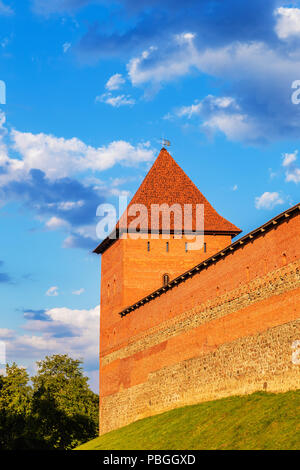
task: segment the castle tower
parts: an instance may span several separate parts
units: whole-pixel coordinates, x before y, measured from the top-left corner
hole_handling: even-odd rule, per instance
[[[197,204],[204,206],[204,238],[200,249],[194,250],[188,249],[191,238],[187,239],[185,235],[180,238],[176,237],[177,226],[175,217],[170,216],[170,238],[166,238],[162,225],[162,217],[160,214],[156,238],[152,238],[147,233],[137,239],[133,239],[127,236],[128,227],[133,218],[129,216],[125,226],[117,225],[117,240],[107,238],[95,249],[95,253],[102,254],[101,281],[101,338],[106,340],[101,343],[102,347],[108,340],[105,332],[112,328],[115,323],[119,321],[119,312],[159,288],[163,285],[230,244],[232,238],[242,231],[217,213],[217,212],[179,166],[165,148],[162,148],[156,160],[128,206],[128,214],[133,204],[143,204],[148,210],[148,230],[151,226],[151,210],[153,204],[161,205],[166,204],[170,207],[174,205],[180,206],[184,212],[184,204],[192,205],[192,229],[197,230],[195,208]]]
[[[94,251],[102,254],[101,304],[100,323],[100,435],[138,420],[178,407],[232,395],[238,395],[259,390],[278,392],[300,388],[299,365],[294,361],[300,333],[300,280],[299,276],[300,262],[300,203],[289,209],[232,243],[230,239],[241,231],[219,215],[164,148],[159,155],[128,207],[128,218],[121,217],[116,227],[117,239],[107,237]],[[185,248],[190,241],[186,232],[178,238],[178,217],[170,217],[170,237],[166,238],[164,214],[156,220],[154,237],[147,232],[152,228],[152,204],[183,207],[187,204],[204,207],[204,225],[201,230],[197,224],[197,210],[191,211],[190,226],[202,243],[194,250]],[[140,230],[135,238],[129,236],[138,215],[134,213],[135,207],[146,208],[140,220]]]

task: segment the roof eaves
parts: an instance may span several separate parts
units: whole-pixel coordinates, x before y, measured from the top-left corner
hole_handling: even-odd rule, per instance
[[[131,232],[127,230],[121,231],[117,229],[116,237],[111,237],[111,235],[105,238],[93,251],[93,253],[99,254],[103,254],[107,249],[121,237],[122,233],[129,233]],[[236,236],[238,235],[243,231],[239,229],[235,230],[231,230],[233,231],[225,230],[204,230],[204,232],[196,232],[199,233],[203,233],[207,235],[227,235]],[[156,232],[151,232],[154,233],[169,233],[171,234],[176,233],[180,233],[180,232],[172,230],[168,231],[164,231],[160,229]],[[194,230],[191,234],[196,233]],[[147,233],[151,233],[149,230]],[[131,233],[135,233],[137,232],[133,232]]]
[[[206,269],[211,265],[217,262],[241,247],[259,237],[263,233],[274,228],[278,223],[282,222],[300,210],[300,204],[296,204],[296,205],[279,214],[264,224],[250,232],[232,244],[223,249],[209,258],[203,261],[188,271],[184,272],[176,278],[169,282],[168,286],[164,286],[149,294],[145,297],[134,304],[126,308],[118,313],[122,318],[132,311],[137,309],[145,303],[150,301],[155,297],[160,295],[176,286],[190,277]]]

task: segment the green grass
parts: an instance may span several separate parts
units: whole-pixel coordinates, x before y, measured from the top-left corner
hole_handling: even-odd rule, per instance
[[[151,417],[143,419],[115,431],[110,432],[77,448],[81,450],[136,450],[140,449],[149,450],[158,450],[231,449],[300,449],[300,390],[278,394],[260,392],[244,396],[236,396],[176,409]]]

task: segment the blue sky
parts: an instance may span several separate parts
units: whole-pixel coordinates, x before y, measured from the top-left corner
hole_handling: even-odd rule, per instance
[[[299,202],[300,164],[300,105],[292,103],[292,83],[300,78],[300,4],[295,1],[187,0],[183,1],[133,0],[24,0],[1,0],[0,5],[0,79],[6,83],[6,104],[0,104],[0,211],[1,219],[0,285],[2,304],[0,320],[0,340],[5,341],[8,362],[16,361],[34,372],[34,362],[47,354],[67,352],[84,360],[93,388],[97,389],[100,258],[90,252],[98,243],[95,231],[97,221],[96,208],[102,202],[116,203],[120,194],[133,195],[160,149],[159,140],[164,136],[171,141],[171,154],[218,211],[246,233],[288,207]]]

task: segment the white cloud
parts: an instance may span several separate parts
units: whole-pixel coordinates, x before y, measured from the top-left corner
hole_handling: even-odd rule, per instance
[[[69,42],[65,42],[63,45],[63,52],[65,53],[70,49],[72,44]]]
[[[184,35],[179,35],[174,38],[174,49],[172,52],[164,54],[161,60],[157,59],[156,55],[159,57],[160,52],[158,48],[154,46],[149,47],[146,51],[145,49],[140,56],[132,58],[127,65],[127,69],[129,77],[133,85],[137,86],[147,82],[154,82],[158,83],[171,80],[178,77],[185,75],[190,71],[191,67],[197,67],[199,58],[199,54],[193,43],[194,34],[187,37],[188,32]],[[152,65],[148,65],[151,60]]]
[[[116,187],[110,187],[107,181],[102,181],[90,174],[92,172],[103,171],[112,167],[117,164],[125,166],[138,166],[141,162],[150,163],[154,158],[154,152],[149,142],[145,142],[135,145],[121,140],[112,142],[105,146],[99,147],[93,147],[88,145],[76,138],[66,139],[42,133],[38,134],[26,133],[15,130],[9,131],[5,124],[5,114],[0,109],[0,166],[4,169],[0,173],[0,204],[4,204],[15,198],[23,199],[23,187],[19,190],[19,183],[29,188],[28,194],[24,194],[24,203],[37,213],[38,219],[47,230],[57,230],[62,229],[67,232],[67,237],[63,243],[63,247],[91,249],[91,239],[97,241],[95,220],[93,219],[92,204],[94,204],[95,214],[97,205],[102,200],[104,193],[108,194],[112,191],[116,191]],[[37,185],[41,182],[40,200],[31,191],[35,176]],[[76,201],[76,191],[74,192],[77,182],[81,196]],[[32,170],[39,170],[45,174],[46,179],[36,171],[32,174]],[[80,175],[82,180],[72,179],[73,175]],[[60,180],[68,177],[66,181]]]
[[[182,117],[186,116],[186,117],[190,118],[196,115],[200,115],[204,111],[203,107],[204,103],[205,105],[209,102],[209,106],[211,110],[216,109],[222,110],[233,106],[236,109],[240,109],[233,98],[228,96],[220,97],[216,97],[212,95],[208,95],[204,100],[200,101],[196,101],[192,105],[188,106],[184,106],[178,109],[177,116]]]
[[[247,139],[250,136],[260,136],[260,130],[247,114],[241,112],[240,107],[234,98],[229,96],[217,97],[212,95],[208,95],[200,101],[195,101],[192,105],[180,107],[175,113],[177,117],[190,119],[196,117],[200,118],[201,122],[200,127],[208,134],[213,134],[217,132],[221,132],[225,134],[228,139],[235,141]]]
[[[119,197],[120,196],[126,197],[128,198],[130,196],[131,192],[127,190],[116,188],[112,188],[110,191],[110,193],[111,195]]]
[[[60,218],[53,216],[45,223],[46,227],[50,230],[56,230],[61,228],[65,228],[69,227],[69,226],[68,222]]]
[[[202,42],[202,48],[191,38],[184,43],[173,37],[173,42],[167,45],[161,45],[157,48],[150,48],[138,57],[134,57],[127,65],[129,77],[133,85],[148,85],[157,90],[162,83],[190,74],[194,70],[220,79],[222,84],[230,83],[235,95],[242,98],[239,102],[240,108],[240,116],[230,117],[230,123],[222,122],[227,116],[220,117],[216,120],[207,123],[209,128],[218,128],[222,131],[226,130],[228,138],[243,140],[250,142],[265,142],[271,139],[282,137],[282,128],[291,135],[299,136],[299,123],[296,106],[291,110],[291,84],[299,74],[300,66],[300,53],[295,49],[285,54],[281,49],[273,49],[263,42],[253,41],[244,43],[236,41],[223,47],[212,47],[206,48]],[[193,108],[185,111],[194,114],[201,111],[201,105],[195,103]],[[238,130],[233,129],[237,124]]]
[[[283,204],[285,202],[284,201],[278,192],[265,192],[260,196],[255,198],[255,207],[258,209],[271,209],[277,205]]]
[[[83,225],[76,227],[72,227],[72,234],[68,236],[64,239],[62,247],[65,248],[75,248],[77,245],[77,237],[80,237],[83,244],[86,239],[86,249],[89,250],[91,249],[91,240],[93,240],[99,244],[99,238],[97,235],[96,229],[97,225],[95,224],[90,225]],[[112,191],[109,192],[112,193]]]
[[[282,156],[283,159],[282,166],[286,168],[285,179],[286,182],[293,182],[297,184],[300,182],[300,168],[296,166],[296,163],[298,154],[298,150],[296,150],[292,153],[284,153]]]
[[[57,286],[53,286],[49,288],[46,293],[47,296],[56,296],[60,295],[58,293],[58,288]]]
[[[88,238],[90,238],[96,240],[97,240],[96,228],[95,224],[90,224],[92,225],[81,225],[81,226],[76,228],[75,232],[83,237]]]
[[[125,82],[125,80],[121,74],[117,73],[110,77],[105,86],[107,90],[111,91],[120,89],[120,88]]]
[[[280,39],[286,39],[292,36],[300,36],[300,9],[296,8],[290,8],[280,7],[274,12],[277,18],[277,22],[275,28],[277,35]]]
[[[182,106],[177,112],[177,116],[182,117],[187,116],[185,117],[190,118],[201,113],[202,109],[202,102],[195,102],[194,104],[187,106]]]
[[[132,58],[127,65],[128,74],[133,85],[138,85],[150,82],[160,82],[173,80],[180,76],[187,75],[194,68],[203,73],[213,75],[223,79],[230,79],[237,83],[243,80],[255,80],[261,85],[268,84],[269,93],[273,93],[275,82],[285,79],[290,86],[291,80],[298,76],[299,61],[287,54],[282,55],[268,47],[265,43],[256,41],[247,43],[235,42],[222,47],[197,49],[192,37],[187,41],[178,41],[178,37],[175,37],[169,51],[155,47],[151,47],[143,52],[139,57]],[[269,87],[271,82],[274,87]]]
[[[58,324],[63,324],[68,326],[72,328],[83,328],[89,330],[93,327],[94,329],[94,323],[99,317],[99,306],[97,306],[90,310],[81,310],[65,308],[55,308],[51,309],[46,312],[50,319]],[[93,325],[90,325],[88,319],[93,320]]]
[[[233,192],[234,191],[238,190],[238,186],[236,183],[232,188]]]
[[[297,184],[300,183],[300,168],[296,168],[298,167],[291,169],[289,169],[286,173],[286,182],[293,182]]]
[[[228,139],[233,141],[246,140],[251,135],[252,137],[258,135],[255,125],[246,114],[222,113],[218,113],[212,116],[202,123],[202,128],[209,133],[221,132],[225,134]]]
[[[3,146],[3,142],[2,141],[4,136],[8,134],[8,131],[6,127],[6,115],[1,109],[0,111],[0,137],[1,143]]]
[[[141,162],[151,162],[155,156],[148,141],[134,146],[130,143],[122,140],[112,142],[105,146],[95,147],[86,144],[76,137],[68,139],[42,133],[38,134],[27,132],[21,132],[14,129],[9,132],[5,124],[6,120],[5,114],[0,109],[0,166],[5,167],[6,171],[0,174],[0,186],[12,181],[23,181],[29,174],[32,169],[40,169],[51,180],[67,177],[90,170],[94,172],[107,170],[117,164],[128,166],[135,165]],[[3,140],[8,134],[12,142],[11,149],[19,153],[18,159],[9,156],[9,149]],[[65,210],[73,209],[75,204],[79,207],[83,202],[64,201],[58,209]]]
[[[45,312],[46,319],[45,321],[29,319],[23,327],[26,333],[16,335],[11,341],[7,342],[7,353],[8,359],[21,360],[25,362],[39,360],[45,355],[60,354],[67,354],[76,359],[83,359],[85,368],[92,377],[97,374],[99,350],[99,327],[100,307],[99,305],[91,309],[71,309],[64,307],[51,309]],[[96,381],[93,381],[93,389],[97,391]]]
[[[178,43],[185,44],[191,44],[193,40],[196,36],[196,34],[188,32],[189,33],[182,33],[175,36]]]
[[[68,211],[74,209],[74,208],[83,207],[84,203],[84,201],[80,200],[78,201],[68,201],[62,202],[58,204],[58,209],[65,211]]]
[[[72,294],[75,295],[79,296],[80,295],[84,293],[85,291],[85,289],[84,288],[80,288],[80,289],[72,291]]]
[[[76,245],[75,241],[75,237],[73,235],[69,235],[68,238],[67,236],[63,242],[62,247],[65,248],[74,248]]]
[[[0,340],[3,340],[12,338],[14,335],[14,331],[10,329],[4,328],[0,328]]]
[[[292,153],[285,153],[282,155],[283,159],[282,165],[285,167],[290,165],[292,163],[296,161],[297,159],[298,150],[296,150]]]
[[[105,93],[101,95],[96,97],[96,102],[102,102],[110,105],[113,107],[119,108],[121,106],[131,106],[135,104],[135,100],[129,95],[123,95],[125,94],[114,96],[109,92],[110,93]]]
[[[48,178],[52,180],[65,177],[88,170],[95,171],[103,171],[119,163],[123,165],[134,165],[141,162],[148,162],[153,160],[154,156],[153,150],[150,149],[147,143],[144,143],[134,146],[128,142],[120,140],[112,142],[106,146],[98,147],[94,147],[87,145],[78,138],[65,139],[42,133],[36,134],[21,132],[16,130],[12,130],[10,135],[13,142],[13,148],[21,155],[22,159],[10,158],[7,154],[7,150],[5,146],[0,147],[0,165],[6,166],[7,172],[0,175],[0,185],[13,180],[23,180],[29,173],[31,169],[38,169],[44,172]]]

